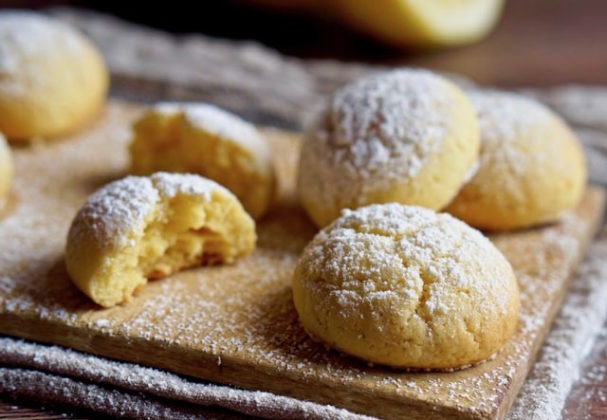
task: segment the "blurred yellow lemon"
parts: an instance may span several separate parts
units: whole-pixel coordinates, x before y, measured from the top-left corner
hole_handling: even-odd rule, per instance
[[[450,46],[466,44],[482,39],[495,25],[502,9],[503,0],[333,0],[337,8],[337,12],[352,25],[382,41],[398,46],[427,48],[427,47]]]

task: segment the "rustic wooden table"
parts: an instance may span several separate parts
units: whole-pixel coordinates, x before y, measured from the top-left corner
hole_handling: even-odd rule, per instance
[[[245,25],[225,25],[230,18],[231,9],[227,6],[220,7],[201,20],[188,18],[187,2],[175,2],[184,9],[173,19],[166,19],[164,8],[150,11],[145,23],[164,27],[169,30],[187,32],[201,30],[215,36],[238,38],[254,38],[285,53],[306,58],[328,58],[386,64],[410,64],[463,74],[480,83],[507,87],[563,85],[568,83],[607,85],[607,3],[603,0],[508,0],[501,23],[489,38],[475,45],[444,51],[421,53],[394,51],[367,40],[348,30],[337,29],[329,22],[319,22],[297,16],[287,17],[253,11],[257,20]],[[568,419],[589,418],[607,418],[607,333],[600,336],[585,361],[580,379],[574,386],[566,403],[563,417]],[[28,406],[27,401],[14,402],[0,399],[0,418],[64,418],[64,411],[75,417],[90,417],[91,413],[73,412],[63,407],[42,408],[38,406]],[[28,1],[20,3],[34,6],[46,6],[50,2]],[[0,6],[16,6],[19,2],[0,2]],[[122,13],[124,17],[133,20],[142,18]],[[88,2],[54,2],[54,3],[83,4]],[[282,36],[278,39],[275,34],[279,29]]]

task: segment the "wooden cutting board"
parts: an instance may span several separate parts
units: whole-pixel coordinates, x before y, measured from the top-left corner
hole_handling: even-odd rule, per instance
[[[560,223],[526,231],[492,236],[493,242],[504,252],[514,267],[522,288],[522,312],[517,334],[492,361],[454,373],[410,373],[369,365],[329,350],[310,340],[298,324],[291,298],[290,275],[301,250],[317,231],[295,202],[294,188],[299,136],[282,132],[266,131],[273,148],[280,182],[279,197],[269,215],[258,225],[259,243],[255,253],[231,266],[196,268],[149,284],[127,305],[104,310],[94,305],[71,284],[65,272],[63,254],[66,233],[74,214],[93,190],[125,174],[128,164],[127,151],[130,123],[140,110],[139,106],[112,101],[100,121],[87,131],[54,143],[15,148],[16,174],[12,193],[0,219],[0,333],[66,346],[99,355],[144,364],[199,378],[331,404],[357,412],[389,418],[503,418],[516,395],[565,294],[571,274],[586,249],[602,217],[605,201],[604,191],[589,187],[578,210],[564,216]]]

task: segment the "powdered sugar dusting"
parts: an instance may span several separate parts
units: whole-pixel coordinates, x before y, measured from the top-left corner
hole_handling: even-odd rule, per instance
[[[481,166],[488,166],[497,164],[506,166],[507,173],[522,175],[528,171],[528,166],[540,164],[544,154],[537,154],[531,155],[524,151],[529,147],[529,143],[541,142],[544,149],[550,146],[542,136],[528,135],[534,127],[553,124],[556,117],[550,110],[543,105],[533,100],[523,96],[511,93],[496,91],[469,91],[469,96],[478,113],[481,133],[481,149],[480,162]],[[524,139],[525,144],[519,145],[520,139]]]
[[[534,418],[559,418],[566,398],[573,384],[577,380],[582,362],[603,325],[602,321],[607,318],[607,282],[607,266],[604,260],[607,253],[607,230],[603,229],[601,236],[591,247],[587,257],[578,270],[578,275],[544,344],[539,358],[535,363],[521,391],[520,397],[516,400],[507,418],[511,420]],[[585,376],[582,381],[605,380],[606,366],[598,365]],[[600,401],[606,401],[605,396],[599,396]],[[568,413],[574,417],[581,413]]]
[[[335,218],[340,210],[377,202],[396,201],[403,202],[404,198],[397,198],[399,191],[405,197],[409,187],[411,196],[415,196],[415,178],[433,157],[445,148],[445,141],[460,141],[463,160],[468,158],[464,141],[469,139],[449,137],[454,131],[452,119],[459,101],[457,93],[450,84],[439,76],[425,70],[407,70],[401,69],[370,76],[351,83],[335,93],[319,116],[308,128],[301,153],[299,177],[299,191],[303,204],[318,224],[325,225]],[[447,200],[453,197],[445,197],[437,193],[436,201]],[[452,175],[463,178],[464,173]],[[470,106],[469,117],[473,118]],[[390,193],[394,195],[391,199],[387,197]],[[460,107],[468,107],[463,102]]]
[[[183,113],[188,123],[209,133],[234,142],[242,146],[247,150],[255,150],[259,149],[259,154],[267,149],[264,141],[254,126],[241,118],[229,112],[210,104],[198,103],[176,102],[160,102],[152,108],[152,112],[156,112],[172,114]]]
[[[90,241],[90,236],[94,237],[94,242],[102,249],[110,247],[122,247],[126,245],[127,235],[133,233],[138,237],[142,236],[146,218],[156,206],[159,200],[159,195],[149,178],[130,176],[114,182],[100,189],[91,196],[75,218],[68,235],[68,241],[76,244]]]
[[[82,36],[74,29],[60,22],[41,14],[19,11],[1,11],[0,16],[0,76],[0,93],[13,97],[19,97],[37,86],[48,82],[45,72],[31,62],[34,57],[34,63],[43,63],[58,53],[78,55],[86,51],[90,48],[85,42]]]
[[[98,319],[94,322],[95,327],[102,328],[106,328],[110,326],[111,324],[111,322],[109,320],[102,318]]]
[[[226,188],[211,180],[197,175],[191,174],[170,173],[164,172],[159,172],[151,175],[150,180],[154,187],[163,197],[172,198],[179,194],[190,195],[196,195],[207,201],[211,199],[213,192],[220,192],[227,195],[233,195]]]
[[[366,176],[379,170],[396,171],[394,177],[400,176],[404,173],[408,176],[413,176],[418,172],[429,155],[440,146],[447,129],[447,122],[442,111],[450,106],[450,98],[443,86],[444,82],[437,76],[422,70],[401,70],[364,78],[338,91],[330,104],[327,116],[327,141],[334,152],[332,159],[335,164],[342,165]]]
[[[105,186],[92,195],[76,216],[68,234],[68,242],[75,244],[82,243],[92,235],[95,239],[96,245],[101,249],[109,247],[123,247],[128,245],[129,237],[141,237],[146,226],[146,221],[162,199],[171,198],[179,194],[196,195],[207,201],[211,200],[212,192],[220,192],[224,194],[231,195],[229,191],[215,182],[196,175],[158,172],[149,177],[128,176]]]
[[[305,326],[325,340],[338,340],[334,337],[327,337],[323,325],[329,325],[342,331],[361,334],[360,340],[376,347],[378,352],[399,353],[399,341],[410,340],[423,349],[424,357],[408,363],[453,363],[449,349],[442,348],[439,343],[446,339],[442,326],[455,319],[483,319],[481,327],[468,326],[466,333],[472,335],[475,342],[481,342],[486,329],[505,328],[502,324],[518,307],[518,290],[511,267],[503,257],[482,234],[447,214],[439,214],[423,208],[392,203],[363,207],[354,211],[344,211],[342,217],[320,232],[304,251],[296,269],[296,278],[313,306],[318,322],[301,318]],[[408,326],[416,320],[424,324],[426,331],[424,336],[408,335]],[[356,323],[363,316],[370,319],[364,323]],[[377,338],[370,329],[382,331]],[[447,334],[455,334],[451,328],[447,328]],[[346,346],[343,341],[336,344],[342,348]],[[334,319],[334,310],[340,320]],[[465,339],[458,337],[464,344]]]

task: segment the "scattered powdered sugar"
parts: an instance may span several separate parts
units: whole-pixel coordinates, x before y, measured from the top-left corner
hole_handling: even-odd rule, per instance
[[[77,142],[67,141],[31,149],[15,149],[17,205],[11,213],[0,221],[0,238],[10,238],[10,247],[0,240],[0,266],[0,317],[5,320],[15,316],[40,328],[59,325],[75,334],[87,334],[84,342],[114,340],[126,354],[136,354],[143,364],[165,359],[176,351],[181,355],[170,359],[175,371],[212,380],[239,383],[246,375],[234,368],[236,361],[246,360],[252,374],[272,372],[293,383],[304,384],[319,390],[312,395],[334,404],[348,403],[334,398],[333,389],[347,387],[353,399],[368,398],[370,391],[386,398],[386,405],[416,399],[439,409],[446,406],[470,416],[490,417],[503,407],[505,393],[521,382],[527,368],[529,353],[537,344],[546,321],[545,317],[580,251],[580,244],[569,240],[588,230],[588,221],[573,215],[564,216],[560,224],[544,228],[543,233],[533,232],[523,240],[507,235],[497,235],[491,239],[516,264],[523,300],[520,328],[495,359],[454,374],[416,374],[371,366],[327,349],[310,339],[300,325],[293,305],[290,285],[293,269],[298,256],[315,231],[301,211],[294,209],[289,201],[258,225],[259,245],[254,254],[232,265],[189,270],[149,284],[128,306],[101,310],[93,306],[69,281],[63,265],[65,238],[72,216],[90,193],[104,183],[123,175],[128,165],[126,122],[136,114],[127,107],[112,104],[103,124]],[[105,376],[101,381],[112,386],[183,400],[213,389],[214,385],[195,383],[196,388],[172,388],[170,380],[148,381],[155,386],[143,388],[146,380],[131,378],[137,367],[119,364],[113,369],[98,368]],[[82,404],[112,395],[119,397],[115,388],[99,387],[89,394],[67,394],[64,399]],[[234,390],[251,397],[249,406],[286,408],[281,400],[257,398],[253,391]],[[269,391],[280,392],[278,381],[257,380],[241,386],[259,387],[262,382]],[[31,376],[19,382],[16,373],[9,382],[17,389],[27,390],[36,379]],[[406,233],[408,227],[400,220],[390,220],[373,229],[398,229]],[[386,299],[390,291],[365,285],[373,299]],[[53,337],[66,345],[75,346],[79,341],[62,334]],[[219,396],[227,405],[237,397],[225,388]],[[1,345],[0,354],[20,355],[20,351]],[[445,302],[432,301],[429,305],[431,311],[440,311]],[[430,232],[417,240],[425,246],[435,234]],[[85,385],[96,380],[96,372],[85,378]],[[99,346],[92,349],[102,353],[112,346]],[[38,369],[53,365],[41,359]],[[82,366],[75,366],[70,372],[82,372]],[[52,393],[56,388],[49,385],[43,388]],[[54,370],[59,375],[68,374],[67,370]],[[293,179],[286,172],[279,179]],[[144,341],[157,350],[141,346]],[[14,324],[2,323],[6,330]],[[46,347],[36,345],[36,353]],[[14,329],[12,335],[23,331]]]
[[[509,420],[528,419],[552,419],[559,418],[566,398],[573,384],[577,380],[582,363],[607,318],[607,281],[607,265],[604,260],[607,253],[607,230],[603,229],[601,236],[590,248],[586,259],[579,267],[577,277],[543,346],[540,354],[528,376],[524,385],[508,416]],[[605,366],[597,365],[582,380],[604,381],[606,370]]]
[[[111,323],[108,319],[100,318],[102,319],[97,319],[94,323],[95,327],[102,328],[110,327]]]

